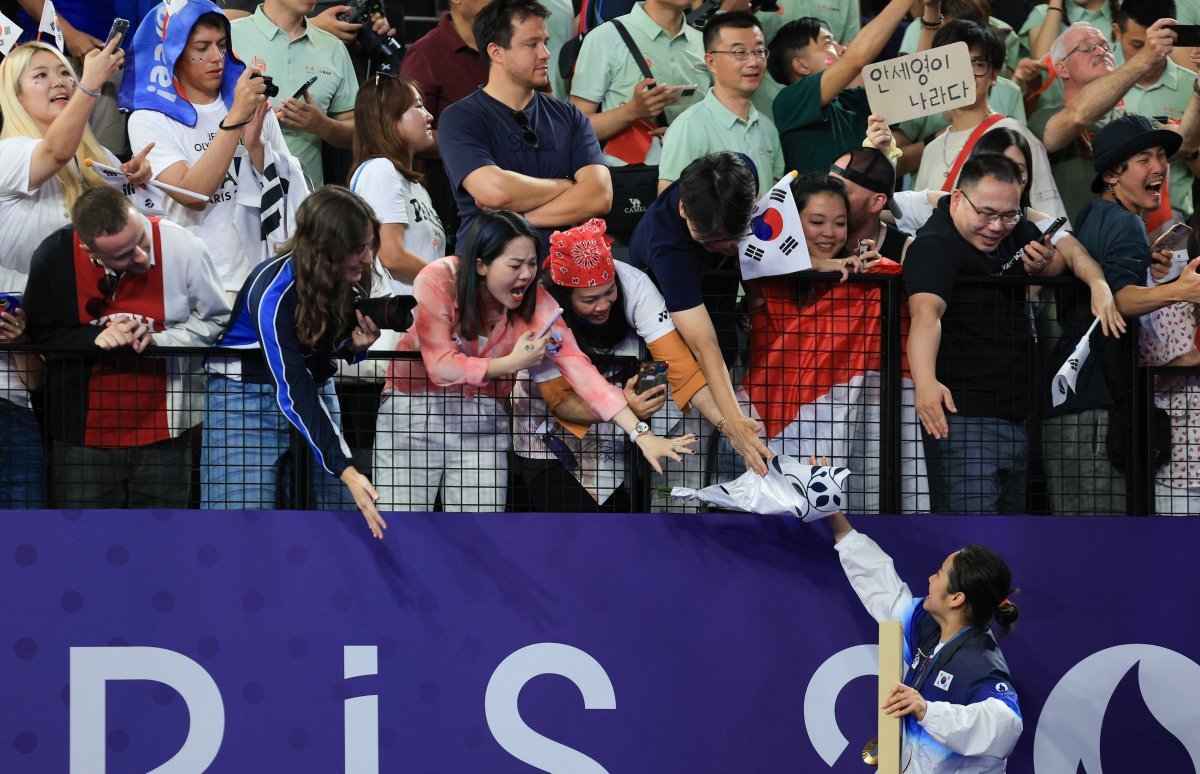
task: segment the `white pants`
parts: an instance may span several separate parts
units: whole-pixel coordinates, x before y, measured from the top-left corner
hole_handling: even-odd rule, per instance
[[[444,511],[471,512],[504,511],[507,481],[507,451],[510,438],[509,418],[499,403],[490,397],[465,398],[459,393],[408,394],[388,391],[383,394],[377,418],[373,467],[375,485],[381,496],[377,507],[382,511],[431,511],[440,487]]]

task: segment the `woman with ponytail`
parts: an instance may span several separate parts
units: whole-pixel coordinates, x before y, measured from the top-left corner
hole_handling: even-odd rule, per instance
[[[935,774],[965,771],[980,773],[1005,772],[1006,760],[1018,742],[1023,726],[1018,700],[1009,671],[991,628],[994,623],[1004,637],[1011,631],[1019,613],[1009,597],[1014,594],[1009,567],[994,550],[974,544],[950,554],[930,578],[927,596],[916,599],[897,575],[891,558],[870,538],[854,530],[841,512],[828,518],[842,566],[864,606],[877,621],[900,620],[903,625],[904,658],[909,667],[902,683],[896,685],[882,707],[890,716],[904,719],[902,759],[906,774]]]

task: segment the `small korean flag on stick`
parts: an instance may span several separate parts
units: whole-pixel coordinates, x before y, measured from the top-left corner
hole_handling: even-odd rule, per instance
[[[802,226],[790,185],[797,173],[793,171],[777,182],[757,204],[751,222],[751,232],[740,241],[739,248],[742,279],[783,275],[811,268],[811,262]]]
[[[6,56],[16,43],[23,31],[20,27],[16,25],[13,21],[0,13],[0,55]]]
[[[62,52],[66,53],[64,45],[63,36],[58,22],[57,15],[52,0],[45,0],[39,25],[37,39],[40,41],[43,32],[53,35],[56,47]]]
[[[164,197],[161,191],[144,184],[136,185],[130,182],[129,176],[120,169],[87,159],[87,166],[91,167],[102,181],[111,187],[120,190],[138,210],[147,215],[166,216]]]
[[[1075,392],[1079,373],[1090,354],[1090,336],[1097,326],[1099,322],[1098,316],[1074,348],[1071,354],[1055,375],[1052,381],[1052,403],[1055,408],[1061,405],[1067,400],[1068,390]]]

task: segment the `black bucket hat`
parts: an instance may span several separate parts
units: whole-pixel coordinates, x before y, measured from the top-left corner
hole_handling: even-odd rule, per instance
[[[1097,174],[1091,185],[1092,193],[1100,193],[1104,187],[1103,174],[1136,154],[1155,147],[1162,147],[1169,158],[1178,151],[1182,143],[1182,137],[1176,132],[1158,128],[1157,124],[1147,117],[1134,114],[1127,114],[1108,123],[1093,138],[1094,167]]]

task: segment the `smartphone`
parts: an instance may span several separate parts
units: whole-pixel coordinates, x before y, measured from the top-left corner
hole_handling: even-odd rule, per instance
[[[550,331],[554,323],[560,318],[563,313],[563,310],[560,306],[534,338],[539,340],[545,337]]]
[[[1060,216],[1051,224],[1041,236],[1041,240],[1043,244],[1049,244],[1051,240],[1067,221],[1066,216]]]
[[[634,388],[635,393],[640,394],[666,383],[669,363],[665,361],[641,361],[638,368],[638,379]]]
[[[117,17],[114,19],[105,42],[105,48],[118,34],[122,35],[122,43],[124,43],[130,24],[127,19]]]
[[[1152,253],[1164,248],[1173,251],[1187,240],[1192,231],[1190,227],[1182,223],[1175,223],[1165,232],[1157,238],[1151,247]]]
[[[0,312],[5,312],[9,314],[15,314],[22,304],[22,293],[16,292],[2,292],[0,295]]]
[[[299,100],[306,91],[318,80],[318,76],[315,75],[310,78],[294,93],[292,98]]]
[[[682,100],[691,97],[696,93],[698,86],[697,84],[688,84],[683,86],[679,96]]]
[[[871,246],[867,240],[862,240],[860,239],[858,244],[857,251],[856,255],[860,257],[864,255],[871,250]]]
[[[1200,47],[1200,25],[1168,25],[1164,28],[1176,31],[1177,37],[1176,41],[1174,45],[1180,47]]]

